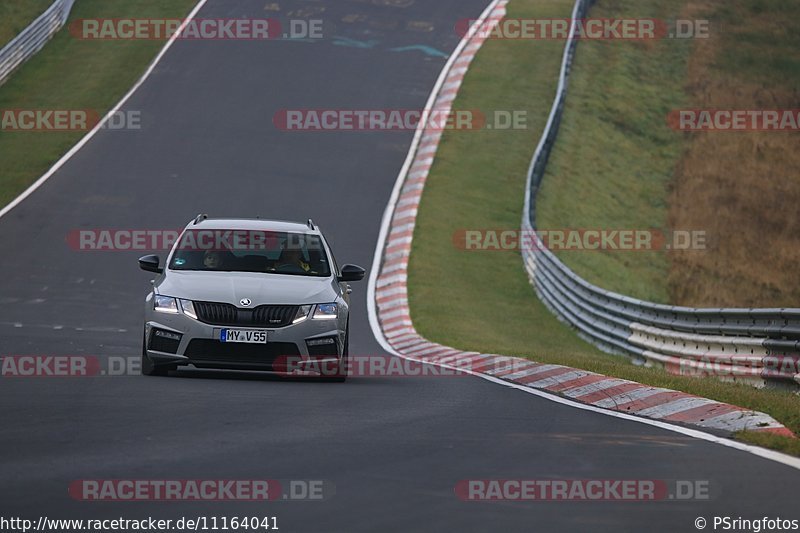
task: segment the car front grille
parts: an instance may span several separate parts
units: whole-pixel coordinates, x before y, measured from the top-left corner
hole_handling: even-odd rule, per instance
[[[275,327],[283,327],[290,324],[294,319],[298,311],[298,306],[265,306],[256,307],[253,311],[252,318],[255,324],[260,326]]]
[[[199,320],[208,324],[225,325],[237,325],[238,312],[235,306],[227,304],[204,302],[194,302],[194,306]]]
[[[194,302],[194,306],[200,321],[211,325],[253,327],[279,328],[287,326],[292,322],[298,311],[299,306],[287,305],[265,305],[250,309],[242,309],[230,304],[206,302]]]
[[[192,363],[215,363],[219,364],[230,363],[237,365],[251,365],[255,367],[271,367],[276,360],[293,356],[299,356],[300,352],[296,344],[290,343],[244,344],[224,343],[211,339],[192,339],[187,347],[185,354]]]

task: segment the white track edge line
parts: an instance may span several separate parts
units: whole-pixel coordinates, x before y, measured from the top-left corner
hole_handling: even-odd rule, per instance
[[[467,373],[494,383],[517,389],[553,402],[584,410],[652,426],[735,449],[800,470],[800,458],[693,429],[651,419],[642,418],[581,403],[545,392],[502,380],[486,374],[464,371]],[[418,128],[411,145],[405,162],[396,181],[382,220],[368,283],[367,306],[369,322],[376,340],[386,352],[407,360],[417,360],[406,356],[393,349],[383,335],[377,316],[375,293],[377,277],[392,216],[408,171],[413,163],[423,130]],[[460,43],[448,60],[431,92],[427,106],[430,107],[437,97],[440,89],[450,69],[472,36],[468,35]],[[494,0],[479,18],[479,22],[484,21],[501,0]],[[448,366],[426,361],[426,364],[447,368]]]
[[[375,293],[377,280],[390,224],[403,186],[413,162],[426,126],[421,121],[417,128],[405,161],[396,180],[388,203],[383,215],[368,282],[367,303],[368,319],[376,339],[383,349],[392,354],[399,355],[389,344],[383,335],[377,316]],[[478,24],[473,24],[468,33],[459,43],[445,64],[433,88],[426,104],[426,109],[432,109],[451,69],[477,30],[502,0],[493,0],[477,20]]]
[[[83,137],[65,154],[43,175],[4,207],[0,211],[0,217],[4,216],[23,201],[40,187],[77,153],[105,124],[112,115],[116,114],[127,101],[147,79],[180,34],[178,30],[168,41],[150,64],[146,70],[133,86],[122,98],[102,119],[94,128]],[[183,28],[209,0],[200,0],[182,22],[181,28]]]
[[[715,436],[711,434],[658,421],[606,410],[577,402],[487,375],[466,371],[472,375],[502,385],[513,388],[562,404],[585,410],[646,424],[747,452],[766,459],[775,461],[800,470],[800,459],[778,452]],[[383,217],[368,284],[368,318],[376,340],[387,352],[407,360],[417,359],[405,356],[393,350],[384,337],[377,320],[374,297],[377,272],[382,256],[383,248],[391,219],[402,185],[415,156],[423,130],[418,128],[404,165],[398,177]],[[41,177],[1,210],[0,217],[5,215],[29,196],[52,176],[96,134],[112,115],[117,112],[148,78],[162,58],[178,37],[179,32],[175,33],[165,45],[136,83],[93,129],[82,138]],[[472,36],[468,35],[460,43],[448,60],[439,77],[428,101],[427,107],[431,107],[450,69]],[[200,0],[185,19],[184,24],[195,16],[209,0]],[[484,20],[501,0],[494,0],[481,16],[480,21]],[[444,365],[428,362],[426,364],[448,368]]]
[[[540,390],[527,387],[523,385],[507,381],[454,366],[429,363],[428,364],[450,368],[482,378],[489,381],[526,392],[554,402],[584,410],[650,425],[702,440],[718,444],[750,453],[766,459],[778,462],[796,469],[800,470],[800,458],[792,456],[776,451],[721,437],[698,430],[663,422],[653,419],[644,418],[625,413],[605,409],[588,404],[578,402]]]

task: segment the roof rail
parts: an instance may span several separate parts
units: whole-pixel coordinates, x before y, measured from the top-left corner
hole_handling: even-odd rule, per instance
[[[307,226],[312,230],[316,229],[314,224],[311,218],[310,217],[307,221]]]
[[[208,219],[208,215],[206,214],[198,214],[196,218],[194,220],[193,225],[196,225],[205,220]]]

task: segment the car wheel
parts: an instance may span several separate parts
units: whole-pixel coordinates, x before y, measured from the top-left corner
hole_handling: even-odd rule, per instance
[[[176,365],[156,365],[147,354],[146,347],[146,335],[143,334],[142,354],[141,363],[141,374],[147,376],[168,376],[169,371],[178,369]]]

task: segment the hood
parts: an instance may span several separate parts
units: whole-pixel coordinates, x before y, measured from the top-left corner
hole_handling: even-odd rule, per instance
[[[338,295],[338,284],[330,278],[321,278],[275,274],[233,272],[168,271],[167,275],[157,284],[158,292],[163,295],[198,301],[228,303],[238,306],[241,299],[247,298],[252,301],[251,307],[262,305],[299,305],[334,302]]]

